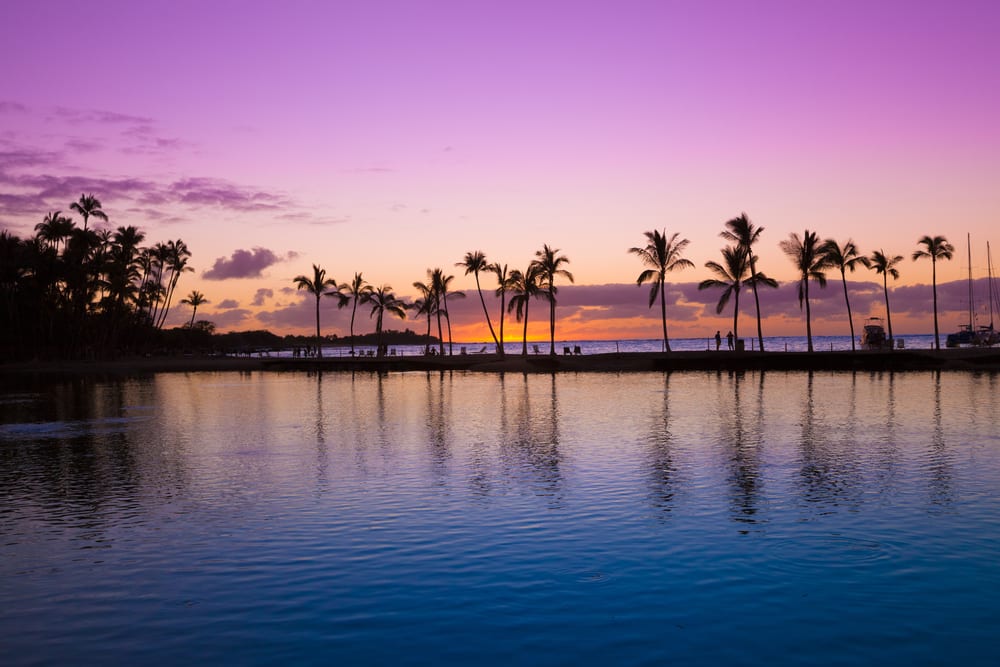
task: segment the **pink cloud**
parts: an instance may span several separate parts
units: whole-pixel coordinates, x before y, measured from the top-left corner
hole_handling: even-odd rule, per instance
[[[297,257],[297,253],[289,252],[283,257],[266,248],[257,247],[250,250],[239,249],[233,252],[229,259],[222,257],[216,259],[213,267],[202,274],[203,278],[209,280],[220,280],[232,278],[256,278],[261,276],[263,270],[276,263]]]

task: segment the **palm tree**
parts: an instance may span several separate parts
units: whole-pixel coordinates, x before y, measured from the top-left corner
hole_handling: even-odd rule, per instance
[[[431,347],[430,343],[431,329],[431,320],[436,311],[436,301],[433,287],[418,281],[412,284],[420,293],[420,297],[414,301],[413,305],[418,315],[427,315],[427,342],[425,346],[425,354],[429,354]],[[440,322],[439,318],[439,342],[441,341]]]
[[[800,275],[798,287],[798,297],[800,308],[805,304],[807,331],[807,348],[810,353],[814,351],[811,328],[811,311],[809,297],[809,279],[816,281],[822,289],[826,287],[826,277],[823,270],[831,265],[825,253],[816,233],[805,229],[804,236],[800,239],[796,233],[791,233],[788,239],[780,242],[779,246],[782,250],[792,261]]]
[[[545,288],[546,297],[550,305],[550,355],[556,355],[554,343],[556,296],[557,290],[553,282],[557,276],[562,276],[574,283],[574,278],[568,270],[560,267],[571,262],[568,258],[558,254],[561,250],[551,248],[545,243],[542,250],[536,251],[536,259],[531,263],[537,267],[539,284]]]
[[[372,289],[366,301],[372,305],[370,317],[377,315],[376,325],[377,345],[377,356],[383,356],[382,332],[383,320],[386,311],[397,316],[401,319],[405,319],[405,312],[406,304],[393,294],[391,286],[387,285]]]
[[[36,235],[39,240],[44,241],[48,246],[57,249],[60,242],[65,243],[71,235],[75,226],[72,219],[62,215],[60,210],[46,214],[42,223],[38,223],[35,227]]]
[[[79,201],[71,204],[70,209],[80,214],[83,218],[84,223],[83,228],[85,232],[87,229],[88,221],[91,216],[102,220],[107,221],[108,217],[102,209],[101,202],[94,196],[81,194]]]
[[[477,290],[490,333],[494,341],[498,353],[502,356],[503,352],[501,344],[497,337],[490,318],[480,284],[479,275],[480,272],[489,270],[490,266],[487,262],[485,255],[481,250],[467,252],[462,262],[456,263],[456,266],[465,268],[465,276],[472,272],[475,278]]]
[[[338,307],[344,307],[349,301],[353,303],[350,325],[351,347],[351,355],[355,356],[354,337],[354,327],[356,310],[359,303],[366,303],[374,288],[364,280],[361,273],[355,273],[354,277],[351,283],[343,283],[338,286],[337,291],[332,294],[339,297]]]
[[[952,260],[954,248],[943,236],[925,236],[917,242],[925,247],[913,253],[912,258],[915,262],[918,258],[927,257],[932,260],[933,311],[934,315],[934,335],[935,349],[940,349],[936,285],[936,263],[937,259]]]
[[[197,308],[201,305],[209,302],[202,293],[196,290],[192,290],[190,294],[185,298],[181,300],[180,304],[191,305],[193,310],[190,322],[188,328],[193,328],[193,326],[195,319]]]
[[[751,276],[757,276],[756,263],[756,258],[752,250],[752,245],[757,242],[764,228],[755,226],[748,218],[745,212],[741,215],[726,222],[727,229],[720,233],[720,237],[737,245],[745,250]],[[750,282],[753,291],[755,304],[759,349],[764,352],[764,344],[762,331],[760,307],[756,279]]]
[[[828,239],[824,242],[823,251],[829,261],[830,266],[839,270],[841,274],[846,307],[849,321],[851,335],[852,351],[856,351],[855,335],[846,279],[846,271],[849,270],[853,273],[858,264],[869,268],[869,261],[867,257],[860,255],[857,247],[852,240],[848,240],[843,246],[833,239]]]
[[[533,262],[525,272],[515,269],[509,275],[509,288],[512,293],[511,299],[507,307],[508,312],[514,310],[516,314],[516,321],[523,321],[522,355],[527,357],[527,332],[529,307],[530,301],[538,296],[541,290],[539,283],[539,269]]]
[[[511,287],[511,277],[508,273],[508,268],[506,264],[493,263],[486,268],[496,274],[498,286],[494,292],[500,299],[499,326],[499,345],[498,347],[501,358],[505,354],[503,345],[505,340],[504,335],[504,324],[506,309],[506,293]]]
[[[428,271],[431,280],[431,284],[435,297],[435,307],[438,318],[439,338],[441,333],[441,326],[440,319],[443,314],[447,323],[448,333],[449,356],[453,354],[453,343],[451,330],[450,315],[447,302],[449,294],[454,298],[464,298],[465,294],[461,291],[449,292],[449,285],[454,280],[454,276],[450,275],[444,275],[443,269],[437,268]],[[444,353],[442,339],[441,344],[441,355]]]
[[[170,272],[166,284],[165,302],[156,324],[157,328],[162,328],[170,308],[172,297],[181,274],[185,272],[193,272],[193,268],[186,265],[192,253],[181,239],[167,241],[165,245],[164,263]]]
[[[666,352],[671,352],[667,331],[665,300],[665,275],[669,272],[695,266],[692,262],[680,256],[689,243],[688,239],[678,239],[679,234],[675,233],[667,240],[665,229],[662,234],[657,230],[645,233],[647,244],[644,248],[632,247],[629,252],[638,256],[644,265],[650,267],[639,275],[636,282],[638,287],[647,282],[652,282],[649,298],[649,308],[653,305],[659,293],[664,345]]]
[[[312,267],[314,274],[311,279],[304,275],[296,276],[293,280],[299,290],[304,289],[315,296],[316,338],[317,356],[322,359],[322,354],[320,328],[320,299],[328,288],[336,289],[337,285],[336,281],[331,278],[326,278],[326,271],[314,263]]]
[[[893,345],[893,335],[887,285],[887,280],[890,275],[894,280],[899,278],[899,272],[895,267],[903,260],[903,256],[899,255],[888,257],[881,249],[873,252],[869,260],[870,264],[870,268],[883,275],[883,283],[886,308],[888,332],[888,340],[891,350]]]
[[[723,290],[716,307],[716,313],[721,314],[732,296],[734,302],[733,327],[732,331],[735,338],[739,341],[738,325],[739,303],[739,296],[741,288],[750,278],[750,268],[745,248],[738,246],[728,246],[722,249],[723,262],[708,261],[704,266],[718,277],[704,280],[699,284],[698,289],[722,288]]]

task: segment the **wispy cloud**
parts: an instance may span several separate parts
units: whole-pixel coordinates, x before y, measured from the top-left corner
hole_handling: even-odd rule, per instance
[[[202,277],[209,280],[220,280],[234,278],[253,278],[260,277],[263,270],[276,263],[289,259],[294,259],[298,253],[290,252],[281,257],[268,248],[255,247],[251,250],[238,249],[233,252],[230,258],[221,257],[217,258],[212,268],[203,273]]]
[[[234,299],[225,299],[217,304],[217,308],[221,310],[228,310],[238,308],[240,305],[238,301]]]

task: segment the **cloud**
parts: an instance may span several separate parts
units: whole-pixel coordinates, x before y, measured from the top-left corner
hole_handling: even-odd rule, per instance
[[[251,304],[253,306],[262,306],[266,299],[273,298],[274,294],[272,289],[265,288],[257,289]]]
[[[244,309],[234,309],[221,312],[215,312],[207,314],[204,318],[214,323],[218,329],[228,329],[236,327],[249,319],[252,315],[251,311]]]
[[[296,253],[287,253],[285,257],[279,256],[269,249],[257,247],[250,250],[239,249],[233,252],[229,260],[224,257],[217,258],[212,268],[203,273],[202,277],[209,280],[220,280],[232,278],[253,278],[260,277],[263,270],[276,263],[296,257]]]
[[[216,308],[223,310],[229,310],[234,309],[239,307],[239,302],[233,299],[225,299],[218,304]]]
[[[184,204],[199,206],[214,206],[242,212],[275,210],[290,206],[291,202],[282,196],[236,185],[221,179],[207,178],[187,178],[168,185],[167,192],[171,198]]]
[[[27,111],[27,107],[21,103],[10,101],[0,101],[0,113],[23,113]]]

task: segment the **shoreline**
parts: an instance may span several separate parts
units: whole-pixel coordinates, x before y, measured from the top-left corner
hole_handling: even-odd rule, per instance
[[[915,371],[931,370],[1000,372],[1000,348],[958,348],[942,350],[774,352],[689,351],[675,352],[631,352],[568,356],[532,355],[527,356],[487,354],[369,358],[349,358],[297,359],[266,357],[255,358],[208,356],[174,357],[147,357],[97,361],[37,361],[0,363],[0,377],[43,375],[54,376],[126,376],[158,373],[288,371],[354,372],[460,371],[505,373],[719,371]]]

